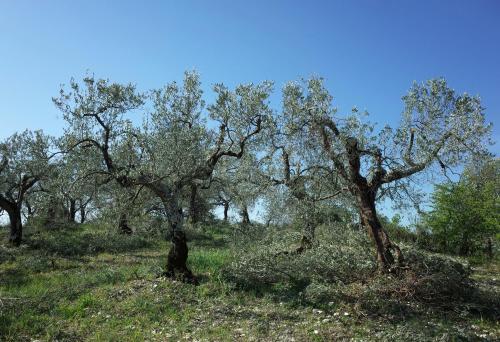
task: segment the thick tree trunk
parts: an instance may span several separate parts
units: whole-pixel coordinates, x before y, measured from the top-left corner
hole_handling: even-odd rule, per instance
[[[167,269],[165,273],[166,277],[176,278],[182,281],[194,284],[198,284],[197,280],[187,265],[188,253],[187,239],[184,230],[182,207],[179,204],[179,197],[177,193],[156,189],[156,193],[162,200],[170,227],[171,233],[171,242],[172,242],[167,259]]]
[[[312,247],[312,245],[315,239],[315,224],[312,222],[308,221],[305,226],[303,234],[302,242],[302,246],[307,249]]]
[[[20,246],[22,239],[22,225],[21,210],[20,206],[15,205],[7,211],[9,216],[10,224],[10,228],[9,243],[15,246]]]
[[[68,222],[70,223],[74,223],[76,220],[76,200],[72,199],[69,200],[68,218]]]
[[[367,229],[369,234],[373,240],[376,248],[377,256],[379,267],[382,271],[389,271],[394,265],[401,266],[404,260],[402,253],[398,246],[390,241],[388,234],[383,228],[377,216],[375,205],[375,195],[370,193],[364,192],[366,193],[360,193],[357,197],[358,203],[360,210],[360,216],[362,225]]]
[[[244,205],[241,211],[242,224],[246,224],[244,225],[250,224],[250,220],[248,211],[248,207],[245,205]]]
[[[471,254],[470,251],[470,247],[469,238],[467,233],[464,233],[462,237],[462,238],[459,250],[459,254],[463,256],[466,256]]]
[[[86,218],[86,210],[84,206],[80,207],[80,223],[83,224],[85,222]]]
[[[314,219],[315,217],[315,211],[314,207],[310,206],[305,210],[305,214],[302,217],[303,222],[304,226],[302,232],[302,237],[299,246],[291,254],[300,254],[312,248],[315,238],[316,223]]]
[[[492,238],[490,237],[488,237],[486,241],[486,253],[489,259],[493,259],[493,247]]]
[[[224,222],[227,222],[228,221],[228,217],[229,203],[227,200],[223,205],[224,205],[224,209],[223,216],[224,214],[223,218]]]
[[[129,235],[133,232],[131,228],[129,227],[128,222],[127,214],[123,213],[120,215],[119,222],[119,229],[120,233]]]

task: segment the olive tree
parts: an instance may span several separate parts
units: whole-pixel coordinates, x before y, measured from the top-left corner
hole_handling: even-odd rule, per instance
[[[230,202],[235,210],[237,210],[243,225],[248,225],[251,223],[249,213],[255,205],[263,193],[264,187],[258,171],[258,161],[255,155],[255,151],[248,151],[245,156],[238,160],[228,160],[221,164],[214,176],[214,186],[217,191],[217,202],[224,206],[224,218],[227,222],[227,213]]]
[[[342,196],[342,183],[336,171],[328,166],[328,160],[321,149],[317,148],[314,141],[300,125],[296,125],[295,119],[289,110],[293,110],[288,103],[287,93],[284,92],[282,111],[274,114],[271,128],[266,132],[268,137],[264,155],[260,163],[260,174],[267,184],[269,195],[267,199],[269,208],[273,207],[272,201],[281,200],[276,194],[281,192],[285,197],[285,204],[293,213],[294,222],[299,222],[303,227],[303,233],[301,243],[298,251],[302,251],[311,247],[314,240],[316,227],[321,219],[318,210],[321,205],[327,203],[333,206]]]
[[[326,165],[339,176],[342,185],[352,197],[359,211],[361,222],[372,238],[376,247],[377,259],[382,270],[391,270],[392,266],[403,262],[403,256],[397,245],[392,242],[377,217],[376,201],[388,196],[404,195],[412,182],[416,181],[418,175],[432,174],[439,170],[456,167],[466,161],[471,156],[485,152],[486,139],[490,131],[490,126],[486,125],[482,106],[479,98],[465,94],[459,95],[449,88],[445,80],[441,79],[430,80],[422,84],[415,83],[403,98],[404,107],[400,125],[395,130],[388,126],[376,131],[373,125],[364,121],[355,107],[347,117],[337,116],[337,110],[332,104],[332,97],[325,87],[322,79],[314,78],[304,83],[288,83],[284,89],[283,105],[288,124],[292,129],[297,130],[309,138],[308,144],[314,149],[321,150],[328,162]]]
[[[239,85],[233,92],[220,83],[213,87],[217,100],[206,108],[198,74],[186,73],[182,86],[174,82],[161,89],[145,94],[139,93],[134,85],[112,83],[106,80],[97,80],[93,77],[85,77],[82,84],[72,80],[69,90],[62,89],[59,97],[54,99],[55,104],[62,112],[67,123],[67,131],[74,138],[68,146],[72,153],[84,154],[89,150],[97,151],[101,158],[99,162],[86,172],[107,176],[124,188],[147,189],[161,201],[171,230],[172,242],[167,264],[167,276],[178,274],[188,280],[195,280],[186,265],[188,250],[185,236],[181,199],[184,188],[198,182],[203,182],[211,177],[219,161],[224,157],[241,158],[246,148],[262,129],[263,123],[269,111],[267,101],[272,85],[266,82],[259,85]],[[144,119],[142,125],[130,120],[135,116]],[[209,118],[216,129],[210,129],[206,122]],[[204,109],[208,109],[208,119]]]
[[[0,207],[8,214],[10,222],[10,229],[9,242],[18,247],[22,240],[23,229],[21,212],[28,193],[33,190],[48,173],[50,168],[49,159],[53,156],[48,154],[50,153],[50,139],[40,131],[31,132],[27,130],[21,133],[16,133],[6,139],[0,143]]]
[[[61,157],[52,166],[51,173],[45,178],[41,184],[42,192],[30,199],[29,204],[36,209],[36,217],[43,222],[45,226],[49,227],[55,224],[68,223],[75,223],[78,217],[80,224],[84,222],[87,216],[87,211],[91,205],[91,201],[97,196],[97,192],[99,185],[105,178],[99,179],[95,177],[89,177],[85,172],[87,165],[91,165],[99,162],[95,157],[87,154],[83,155],[68,154],[64,153],[65,141],[68,137],[64,135],[58,142],[58,153]]]

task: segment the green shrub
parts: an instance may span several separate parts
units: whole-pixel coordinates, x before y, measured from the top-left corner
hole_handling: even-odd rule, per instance
[[[243,246],[239,245],[235,249],[235,261],[228,266],[225,273],[230,280],[242,286],[257,286],[273,284],[281,282],[310,282],[314,280],[325,283],[351,283],[369,277],[376,269],[376,264],[373,260],[370,243],[364,234],[350,229],[345,229],[340,225],[328,227],[323,225],[317,229],[317,243],[314,247],[299,254],[294,253],[302,237],[299,232],[275,230],[266,234],[259,240]]]
[[[245,246],[239,246],[234,252],[235,260],[224,269],[224,276],[238,287],[247,289],[276,288],[294,288],[304,301],[321,304],[345,300],[364,302],[365,307],[376,307],[379,300],[388,303],[409,301],[431,303],[443,303],[469,298],[473,292],[474,287],[469,277],[471,270],[455,259],[426,252],[418,249],[413,245],[401,246],[408,265],[397,274],[382,274],[378,272],[373,247],[364,231],[351,229],[344,225],[339,224],[331,227],[323,226],[318,229],[316,243],[312,248],[301,253],[293,253],[301,237],[301,233],[286,231],[275,231],[266,235],[259,240]]]

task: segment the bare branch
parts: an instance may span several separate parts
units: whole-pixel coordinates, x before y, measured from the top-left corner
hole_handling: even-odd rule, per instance
[[[411,166],[407,168],[403,169],[396,169],[392,171],[385,175],[382,179],[382,183],[388,183],[400,179],[408,177],[414,174],[423,170],[433,162],[437,158],[438,154],[443,147],[447,140],[452,136],[452,132],[446,132],[438,142],[436,146],[429,155],[423,162],[419,163],[415,163]]]

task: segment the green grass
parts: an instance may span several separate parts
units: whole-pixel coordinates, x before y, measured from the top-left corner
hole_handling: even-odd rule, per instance
[[[0,341],[18,341],[35,339],[45,341],[144,341],[211,340],[224,341],[245,340],[322,341],[350,339],[365,340],[423,340],[494,340],[500,337],[499,325],[492,319],[462,305],[450,310],[437,307],[419,307],[403,315],[389,309],[369,315],[358,307],[356,301],[324,303],[320,308],[303,301],[298,293],[277,284],[274,290],[264,291],[239,290],[224,280],[222,269],[234,258],[231,249],[226,246],[227,236],[220,228],[191,236],[189,265],[202,282],[197,287],[161,277],[168,250],[168,243],[139,236],[123,236],[103,231],[91,226],[81,226],[59,231],[30,231],[21,248],[11,248],[4,244],[0,246]],[[480,289],[493,296],[500,294],[500,268],[497,262],[486,266],[476,266],[474,276]],[[2,231],[0,237],[4,241],[6,232]]]

